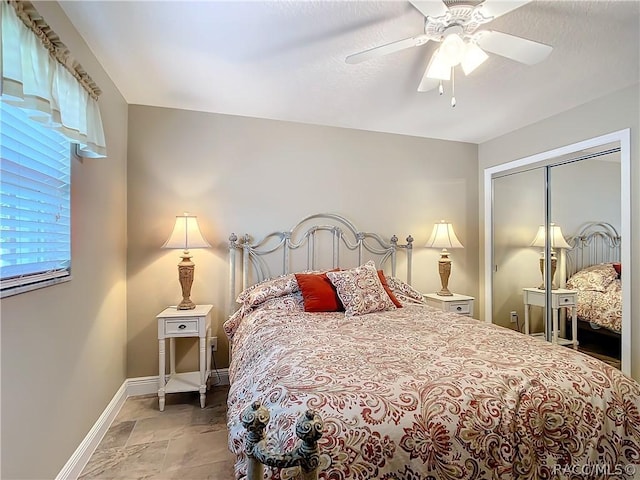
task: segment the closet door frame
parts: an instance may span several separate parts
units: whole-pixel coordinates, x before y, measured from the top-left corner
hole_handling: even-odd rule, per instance
[[[487,323],[492,323],[493,315],[493,270],[494,266],[493,247],[493,177],[503,175],[511,170],[515,170],[534,165],[542,167],[555,165],[559,156],[560,157],[591,148],[596,148],[614,142],[619,142],[620,148],[621,174],[620,182],[621,192],[621,235],[623,240],[621,247],[621,262],[625,267],[622,271],[622,320],[621,343],[621,371],[630,376],[631,364],[631,281],[630,269],[631,265],[631,186],[630,163],[630,129],[624,129],[607,134],[547,151],[488,168],[484,169],[484,216],[485,220],[484,225],[484,287],[485,309],[484,318]],[[548,198],[548,190],[544,197]]]

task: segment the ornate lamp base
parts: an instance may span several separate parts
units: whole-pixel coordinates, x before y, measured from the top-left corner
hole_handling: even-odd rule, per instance
[[[556,291],[557,287],[553,282],[557,266],[557,258],[552,252],[551,261],[551,278],[552,282],[551,289]],[[538,289],[545,290],[545,278],[544,269],[545,261],[544,257],[540,257],[540,269],[542,276],[542,282]]]
[[[188,251],[185,250],[182,256],[182,261],[178,264],[179,280],[182,291],[182,300],[177,307],[178,310],[188,310],[195,309],[196,305],[190,298],[191,288],[193,282],[195,265],[191,260],[191,256]]]
[[[441,253],[441,257],[438,264],[439,268],[439,273],[441,281],[441,290],[437,292],[437,295],[444,296],[452,296],[453,294],[449,291],[448,287],[448,283],[451,271],[451,261],[449,258],[449,253],[445,248]]]

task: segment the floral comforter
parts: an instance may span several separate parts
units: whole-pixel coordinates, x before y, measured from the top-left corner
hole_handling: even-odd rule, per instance
[[[578,300],[577,305],[577,314],[579,319],[583,320],[619,333],[621,332],[622,316],[622,307],[621,284],[620,280],[616,280],[607,286],[604,292],[592,290],[578,290],[577,293]]]
[[[577,314],[579,319],[592,323],[599,327],[603,327],[618,333],[621,333],[622,313],[622,290],[621,281],[612,263],[605,263],[591,266],[579,271],[567,281],[567,288],[577,291]]]
[[[247,464],[243,451],[244,430],[239,419],[242,410],[255,399],[261,400],[272,414],[267,434],[272,445],[286,450],[295,444],[294,424],[301,413],[310,408],[320,411],[324,421],[324,434],[321,440],[321,479],[443,480],[448,479],[634,478],[632,473],[640,470],[640,385],[602,362],[569,349],[545,343],[504,328],[419,305],[348,318],[342,313],[307,313],[295,309],[300,297],[290,296],[291,309],[261,307],[232,322],[233,349],[228,406],[229,447],[237,455],[236,478],[244,478]],[[290,473],[267,470],[267,479],[289,478]]]

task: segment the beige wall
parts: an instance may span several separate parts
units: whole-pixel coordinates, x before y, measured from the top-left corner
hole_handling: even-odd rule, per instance
[[[76,449],[126,378],[126,162],[127,106],[124,100],[66,18],[56,2],[37,2],[36,7],[102,89],[100,105],[106,136],[109,158],[74,161],[72,168],[72,281],[4,299],[1,306],[2,408],[1,478],[6,479],[53,479]]]
[[[486,168],[529,156],[626,128],[631,129],[631,219],[631,238],[623,240],[630,242],[632,263],[631,268],[631,292],[640,282],[640,222],[634,221],[640,217],[640,157],[639,153],[640,109],[639,86],[635,85],[540,122],[479,145],[478,154],[480,172]],[[640,297],[631,297],[631,342],[632,346],[631,373],[634,378],[640,379],[640,310]],[[482,172],[478,179],[481,200],[485,196]],[[484,219],[483,205],[480,201],[480,226]],[[484,234],[482,226],[480,232],[480,243],[484,244],[483,238]],[[484,290],[484,278],[480,277],[480,290]],[[481,254],[481,269],[485,263]],[[484,313],[483,301],[480,307]]]
[[[414,286],[425,291],[434,291],[440,285],[437,270],[438,251],[423,248],[434,223],[444,218],[453,222],[465,249],[452,252],[454,265],[449,287],[454,291],[477,296],[478,259],[477,232],[477,149],[476,145],[241,117],[130,105],[128,165],[128,378],[158,374],[156,313],[180,300],[176,266],[180,252],[159,249],[170,233],[175,216],[187,211],[198,216],[202,231],[215,248],[193,251],[197,271],[191,297],[197,303],[212,303],[220,349],[216,355],[218,366],[227,366],[227,342],[221,327],[228,311],[228,273],[227,246],[229,233],[249,233],[255,237],[290,227],[305,216],[322,211],[343,214],[362,229],[405,238],[409,233],[415,237]],[[178,356],[178,368],[195,368],[195,344],[186,338]]]

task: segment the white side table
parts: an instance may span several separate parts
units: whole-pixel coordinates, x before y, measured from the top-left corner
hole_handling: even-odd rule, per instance
[[[563,345],[572,345],[574,349],[578,349],[577,330],[577,291],[564,289],[556,289],[551,291],[552,315],[552,343]],[[530,307],[533,306],[545,307],[545,290],[534,288],[523,288],[523,299],[525,307],[525,334],[530,335],[530,329],[529,320],[530,316]],[[558,336],[559,328],[559,308],[567,308],[571,310],[572,330],[572,340],[565,339]],[[535,336],[545,335],[544,334],[532,334]]]
[[[442,296],[435,293],[431,294],[424,294],[424,298],[427,304],[431,306],[445,311],[452,312],[471,317],[473,317],[474,307],[474,297],[458,294],[454,294],[451,296]]]
[[[207,381],[210,374],[210,357],[211,353],[208,347],[208,338],[210,333],[212,305],[197,305],[195,309],[187,310],[178,310],[174,307],[169,307],[157,315],[159,348],[159,383],[158,387],[159,409],[163,412],[165,405],[165,393],[171,393],[193,391],[199,391],[201,408],[204,408],[207,388]],[[199,337],[199,371],[182,373],[175,373],[175,338],[181,337]],[[170,365],[170,375],[166,377],[165,364],[165,346],[167,337],[170,343],[169,357]]]

